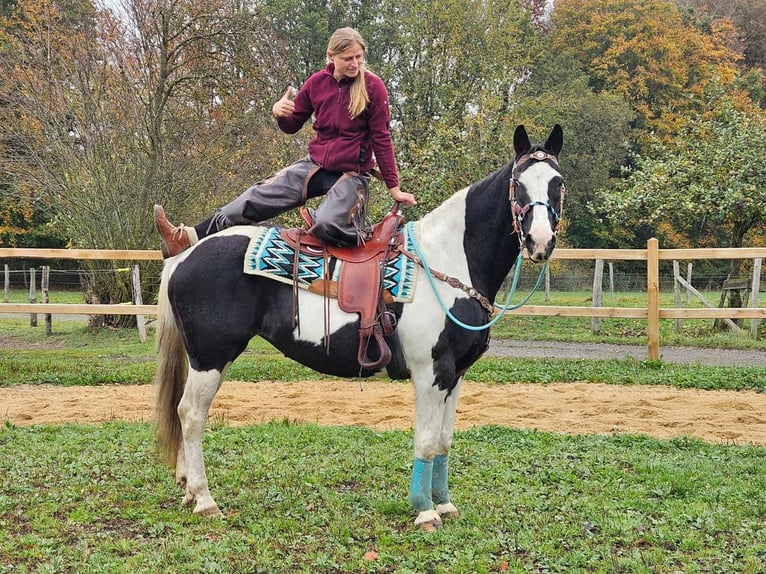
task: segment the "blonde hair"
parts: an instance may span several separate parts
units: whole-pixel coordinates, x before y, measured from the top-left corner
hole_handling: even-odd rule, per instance
[[[330,37],[327,48],[327,52],[333,55],[338,55],[350,48],[355,44],[359,44],[366,53],[366,43],[361,35],[355,29],[348,27],[337,29]],[[363,62],[358,73],[351,86],[350,95],[350,101],[348,109],[351,120],[357,118],[365,109],[369,100],[369,96],[366,87],[365,76],[366,68]]]

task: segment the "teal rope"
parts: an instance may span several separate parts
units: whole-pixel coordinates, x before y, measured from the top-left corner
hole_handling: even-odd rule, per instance
[[[548,264],[547,261],[541,269],[537,281],[535,285],[528,295],[519,304],[511,305],[518,283],[524,255],[520,253],[516,262],[514,276],[508,299],[503,306],[493,305],[500,310],[499,314],[493,319],[484,325],[475,326],[466,324],[453,315],[442,299],[437,289],[435,281],[425,257],[419,246],[415,237],[413,223],[409,221],[406,225],[408,233],[416,254],[421,261],[430,285],[441,307],[448,317],[457,325],[468,330],[479,331],[487,329],[491,327],[500,320],[509,309],[517,309],[526,304],[537,289],[541,283]]]

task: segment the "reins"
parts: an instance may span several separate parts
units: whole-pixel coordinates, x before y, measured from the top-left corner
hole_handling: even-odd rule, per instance
[[[507,300],[503,305],[491,304],[487,298],[479,293],[475,288],[467,286],[455,278],[446,275],[430,268],[422,251],[415,237],[413,223],[409,221],[406,226],[415,251],[415,256],[400,247],[400,251],[424,269],[430,285],[443,311],[455,324],[467,330],[480,331],[491,327],[501,319],[508,310],[517,309],[526,304],[541,284],[548,263],[546,262],[542,267],[535,285],[528,295],[519,303],[511,305],[511,302],[515,294],[519,279],[523,260],[523,253],[519,253],[515,266],[514,276],[509,295]],[[462,290],[471,297],[477,300],[490,315],[496,314],[494,318],[482,325],[468,325],[453,315],[442,299],[437,289],[435,278],[445,282],[451,286]]]

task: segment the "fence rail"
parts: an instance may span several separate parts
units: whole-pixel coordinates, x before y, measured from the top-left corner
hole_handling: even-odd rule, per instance
[[[530,316],[620,318],[647,319],[648,357],[653,360],[659,359],[659,320],[664,319],[766,319],[766,308],[757,306],[757,297],[753,297],[753,306],[738,308],[661,308],[659,304],[659,261],[666,261],[712,259],[749,259],[760,260],[766,257],[766,248],[659,249],[657,239],[649,239],[646,249],[556,249],[553,257],[557,260],[616,260],[647,261],[647,307],[560,306],[528,305],[508,312],[513,315]],[[140,261],[162,260],[161,251],[151,250],[29,249],[0,248],[0,258],[105,260]],[[25,304],[1,303],[0,313],[90,314],[152,315],[157,313],[156,305],[134,305],[126,304],[104,305],[64,304]],[[753,276],[754,292],[757,293],[760,278]]]

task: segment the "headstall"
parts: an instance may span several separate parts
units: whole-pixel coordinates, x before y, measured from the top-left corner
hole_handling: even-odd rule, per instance
[[[554,155],[542,150],[538,150],[519,157],[513,167],[511,178],[509,184],[509,200],[511,207],[514,231],[519,237],[520,243],[523,243],[524,235],[522,229],[522,222],[528,211],[534,206],[539,205],[546,207],[553,217],[555,222],[554,235],[560,231],[562,223],[563,210],[565,191],[565,187],[562,183],[561,190],[561,203],[560,210],[556,211],[554,207],[547,201],[534,201],[522,206],[518,201],[516,195],[516,189],[519,182],[516,176],[520,168],[531,161],[541,161],[550,160],[554,165],[558,167],[558,158]]]

